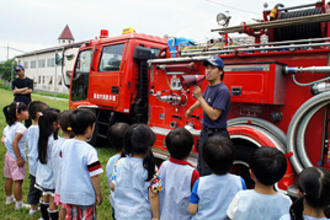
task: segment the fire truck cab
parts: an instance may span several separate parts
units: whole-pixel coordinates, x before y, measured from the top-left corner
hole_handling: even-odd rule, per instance
[[[102,30],[99,38],[90,41],[81,46],[74,68],[70,86],[70,98],[69,105],[71,109],[84,107],[93,109],[97,116],[97,125],[94,139],[105,138],[106,136],[107,127],[115,121],[125,121],[132,122],[137,121],[146,122],[147,113],[148,81],[147,60],[158,57],[161,50],[167,46],[167,39],[144,34],[133,33],[129,28],[124,35],[109,38],[106,30]]]

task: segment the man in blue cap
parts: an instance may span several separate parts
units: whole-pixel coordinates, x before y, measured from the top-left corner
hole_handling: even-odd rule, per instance
[[[12,81],[12,89],[14,96],[14,101],[19,102],[24,102],[27,106],[31,101],[31,94],[33,90],[33,80],[25,76],[25,70],[23,66],[21,65],[16,65],[15,70],[15,71],[18,76],[19,77]],[[29,119],[25,121],[25,126],[28,127],[31,125],[31,120]]]
[[[202,107],[204,113],[202,122],[203,128],[201,132],[199,145],[198,148],[199,155],[198,156],[198,164],[197,168],[201,176],[211,174],[211,170],[207,167],[202,158],[202,148],[204,143],[209,136],[216,135],[221,135],[229,137],[227,129],[227,118],[229,113],[230,107],[230,93],[227,87],[223,82],[224,74],[224,63],[220,57],[216,56],[211,56],[204,61],[205,71],[205,79],[210,83],[203,94],[199,86],[195,86],[193,90],[193,96],[198,100],[186,111],[185,115],[187,118],[191,116],[192,112],[197,108]]]

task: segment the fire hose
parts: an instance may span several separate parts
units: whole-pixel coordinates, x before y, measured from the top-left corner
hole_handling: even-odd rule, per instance
[[[330,92],[328,91],[319,94],[311,98],[301,105],[299,109],[295,113],[290,122],[287,134],[287,152],[291,152],[294,154],[289,158],[293,167],[298,174],[306,167],[313,166],[308,157],[305,150],[304,141],[304,137],[308,123],[315,113],[319,111],[323,107],[330,103]]]

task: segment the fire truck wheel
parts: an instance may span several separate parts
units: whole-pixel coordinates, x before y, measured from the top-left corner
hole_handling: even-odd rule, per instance
[[[95,126],[95,127],[92,137],[88,142],[90,144],[94,146],[97,146],[98,142],[98,138],[97,135],[98,131],[98,127],[96,123]]]
[[[243,178],[248,189],[253,189],[255,185],[250,175],[249,170],[248,158],[249,158],[251,152],[252,152],[258,147],[252,143],[247,141],[239,140],[235,141],[235,138],[233,141],[235,145],[236,149],[236,160],[234,161],[231,173],[241,176]]]
[[[244,179],[248,188],[254,188],[254,182],[251,178],[249,172],[249,168],[248,161],[251,153],[257,148],[263,146],[269,146],[274,147],[278,149],[284,153],[285,152],[285,148],[281,141],[271,133],[265,129],[254,125],[248,124],[239,124],[235,125],[231,125],[228,130],[230,137],[234,144],[236,148],[236,159],[233,166],[232,173],[239,175]]]
[[[272,134],[281,141],[284,146],[286,145],[286,140],[287,138],[285,133],[279,128],[275,125],[263,119],[252,117],[240,117],[232,119],[231,119],[227,121],[228,127],[230,127],[235,125],[248,124],[253,125],[265,129]]]

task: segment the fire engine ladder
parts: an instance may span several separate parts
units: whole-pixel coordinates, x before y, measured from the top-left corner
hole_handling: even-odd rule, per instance
[[[229,33],[240,32],[244,31],[244,27],[257,31],[263,29],[284,27],[296,25],[306,24],[330,21],[330,13],[325,13],[327,14],[320,14],[301,17],[296,17],[285,19],[277,20],[266,22],[260,22],[252,24],[248,24],[223,28],[211,29],[211,32],[218,32],[222,34],[225,33]]]
[[[267,51],[287,49],[297,49],[301,48],[320,47],[326,47],[330,46],[330,36],[325,38],[319,38],[307,39],[295,40],[276,42],[268,43],[252,44],[232,46],[207,48],[209,47],[204,45],[204,48],[194,49],[189,49],[180,51],[181,57],[206,55],[205,56],[220,54],[218,55],[225,54],[244,52],[263,51]]]
[[[187,47],[180,51],[177,51],[182,57],[187,56],[197,56],[204,55],[206,56],[218,54],[223,54],[245,52],[261,51],[265,51],[287,49],[309,48],[313,46],[318,47],[329,46],[329,40],[330,38],[326,37],[327,38],[318,38],[304,39],[275,42],[268,43],[250,44],[230,46],[224,46],[221,44],[201,44],[196,47],[191,48]],[[320,22],[326,22],[330,21],[330,13],[326,14],[321,14],[301,17],[297,17],[272,21],[266,22],[262,22],[251,24],[230,27],[215,29],[210,30],[214,32],[219,32],[220,34],[224,34],[244,31],[244,29],[248,28],[254,31],[257,31],[262,29],[273,28],[285,27],[294,25],[305,24]]]

